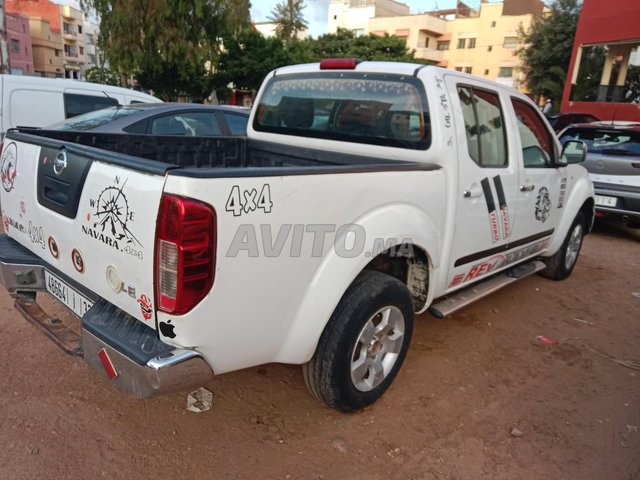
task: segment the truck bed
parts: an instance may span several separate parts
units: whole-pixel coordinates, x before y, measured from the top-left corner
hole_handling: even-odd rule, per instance
[[[296,174],[340,173],[383,170],[429,170],[438,168],[432,165],[366,156],[344,154],[338,155],[332,152],[253,140],[243,137],[196,137],[114,134],[22,128],[11,130],[6,138],[41,144],[45,143],[52,148],[80,149],[79,153],[101,160],[121,164],[127,159],[137,164],[130,166],[139,170],[148,170],[149,162],[134,162],[137,158],[159,163],[156,167],[166,171],[171,170],[173,174],[196,177],[265,176]],[[105,150],[119,155],[111,157],[103,155]]]

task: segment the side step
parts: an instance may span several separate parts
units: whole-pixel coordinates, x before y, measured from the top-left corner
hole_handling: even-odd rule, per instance
[[[500,274],[491,277],[486,280],[455,293],[440,299],[428,309],[429,313],[441,319],[498,290],[507,285],[524,278],[544,269],[547,266],[541,261],[536,260],[520,265]]]

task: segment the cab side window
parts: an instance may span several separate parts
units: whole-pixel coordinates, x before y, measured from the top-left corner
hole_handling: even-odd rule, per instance
[[[555,160],[555,154],[554,143],[551,134],[545,125],[538,111],[533,107],[527,103],[512,97],[512,102],[518,122],[518,129],[521,139],[524,168],[538,168],[553,167]]]
[[[506,167],[508,162],[505,125],[504,118],[497,93],[467,86],[459,86],[458,90],[465,126],[469,155],[480,167]]]

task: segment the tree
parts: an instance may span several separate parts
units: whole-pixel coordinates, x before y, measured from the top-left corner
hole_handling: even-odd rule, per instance
[[[247,90],[258,90],[265,76],[272,70],[290,63],[282,41],[276,37],[266,38],[259,32],[251,29],[245,29],[235,36],[228,34],[223,39],[224,48],[219,57],[215,70],[216,72],[213,79],[213,85],[219,98],[225,99],[229,95],[228,84],[232,83],[237,88]]]
[[[408,49],[405,42],[402,38],[387,34],[380,36],[371,34],[358,36],[352,31],[345,29],[338,29],[337,33],[321,35],[317,40],[309,39],[299,42],[299,50],[308,51],[308,55],[300,54],[301,59],[308,61],[318,61],[324,58],[343,57],[353,57],[363,60],[396,61],[401,62],[424,62],[414,58],[415,51]],[[296,51],[295,44],[292,50]]]
[[[120,82],[118,73],[112,70],[103,68],[97,66],[93,66],[85,72],[85,79],[89,82],[97,83],[101,84],[118,86]]]
[[[207,67],[217,57],[219,38],[226,31],[235,29],[239,23],[246,23],[249,17],[248,10],[250,5],[248,1],[220,0],[161,0],[150,2],[143,0],[85,0],[84,5],[95,10],[100,19],[100,33],[98,42],[112,68],[126,76],[134,74],[143,88],[152,89],[158,96],[167,99],[182,95],[202,98],[210,92],[211,73]]]
[[[276,24],[275,32],[277,37],[287,42],[291,41],[297,36],[298,32],[308,29],[308,25],[304,19],[302,11],[305,7],[303,0],[283,0],[283,2],[276,5],[272,11],[269,20]]]
[[[550,13],[534,19],[528,31],[520,28],[520,37],[526,46],[517,51],[524,64],[527,76],[526,85],[534,93],[549,96],[555,96],[562,91],[549,86],[548,78],[552,68],[557,67],[566,72],[569,66],[580,9],[579,0],[554,0],[550,7]]]

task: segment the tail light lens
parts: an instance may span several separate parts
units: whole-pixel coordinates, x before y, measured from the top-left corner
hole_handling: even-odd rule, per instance
[[[201,301],[208,293],[213,285],[215,268],[216,222],[215,212],[211,206],[191,199],[170,195],[163,195],[161,201],[156,236],[156,265],[155,278],[157,297],[156,303],[159,310],[177,315],[186,313]]]

